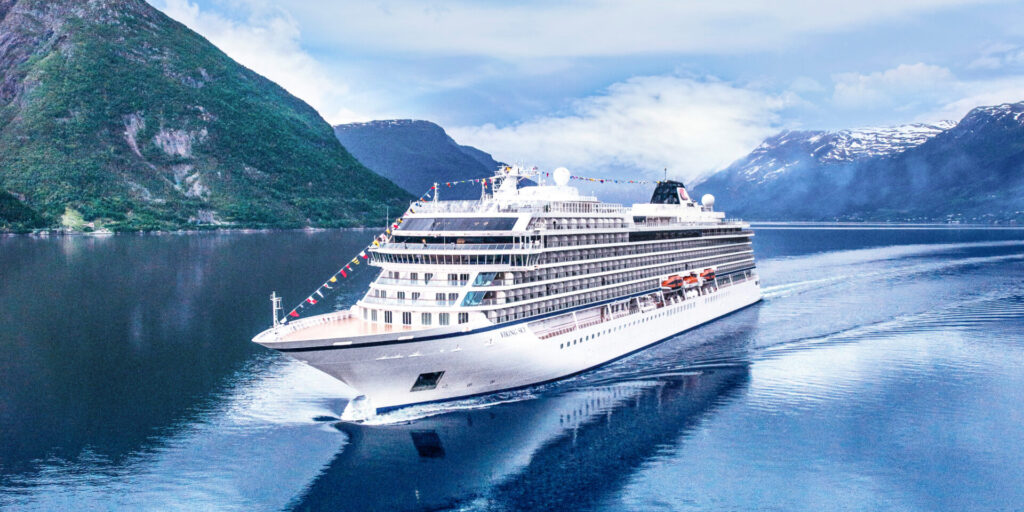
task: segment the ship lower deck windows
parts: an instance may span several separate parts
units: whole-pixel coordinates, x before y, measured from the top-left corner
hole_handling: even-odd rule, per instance
[[[431,313],[422,313],[421,316],[421,324],[425,326],[431,325],[432,316]]]
[[[467,323],[469,318],[468,313],[459,313],[458,316],[458,323],[461,324]]]
[[[423,373],[418,376],[410,391],[412,392],[435,389],[445,372],[443,371],[437,371],[439,372]]]
[[[376,322],[378,321],[378,311],[376,310],[370,310],[370,317],[371,321]]]
[[[448,313],[439,313],[438,316],[438,324],[444,326],[449,325],[449,320],[450,314]]]
[[[411,325],[412,323],[412,313],[410,312],[403,312],[402,315],[402,321],[403,325]]]
[[[385,309],[384,314],[384,322],[389,324],[394,322],[393,321],[393,312]]]

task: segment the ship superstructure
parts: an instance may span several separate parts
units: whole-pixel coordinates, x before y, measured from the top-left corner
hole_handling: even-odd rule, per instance
[[[361,420],[382,409],[493,392],[559,379],[608,362],[760,300],[749,225],[714,210],[714,198],[707,194],[700,203],[691,199],[680,183],[660,182],[651,202],[629,206],[603,203],[570,187],[568,170],[556,170],[553,185],[520,186],[520,180],[539,177],[537,172],[506,166],[492,180],[492,192],[475,201],[430,201],[407,213],[392,234],[368,252],[369,262],[382,270],[363,298],[350,309],[276,325],[253,340],[303,361],[345,382],[361,394],[348,405],[342,419]]]

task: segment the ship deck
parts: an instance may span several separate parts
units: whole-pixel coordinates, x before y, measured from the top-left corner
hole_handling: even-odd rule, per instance
[[[280,335],[278,339],[285,342],[290,341],[298,341],[337,338],[366,336],[418,330],[409,326],[393,325],[367,321],[354,316],[348,316],[341,318],[329,318],[309,326],[304,326],[294,331]]]

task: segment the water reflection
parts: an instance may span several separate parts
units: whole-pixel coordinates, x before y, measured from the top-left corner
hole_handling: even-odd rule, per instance
[[[399,425],[367,426],[340,423],[336,426],[350,437],[347,445],[294,504],[294,510],[319,510],[341,508],[348,510],[415,510],[464,505],[485,509],[548,510],[585,507],[616,493],[644,461],[667,447],[676,446],[691,428],[721,403],[742,392],[750,377],[746,365],[702,367],[688,374],[584,388],[528,400],[496,405],[480,410],[447,413]]]
[[[378,419],[379,425],[336,425],[321,419],[336,416],[349,390],[329,377],[253,345],[248,339],[268,323],[266,296],[273,288],[287,297],[302,297],[334,268],[331,262],[365,243],[363,232],[37,239],[0,237],[0,459],[0,508],[47,510],[69,508],[376,510],[438,508],[475,509],[835,509],[836,499],[871,510],[1020,509],[1024,459],[1019,390],[1024,388],[1024,242],[1013,232],[833,232],[765,230],[754,239],[767,295],[763,303],[592,372],[527,391],[394,411]],[[346,283],[344,304],[364,291],[369,271]]]

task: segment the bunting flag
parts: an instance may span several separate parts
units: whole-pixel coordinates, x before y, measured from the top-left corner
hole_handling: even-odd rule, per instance
[[[297,311],[293,309],[289,314],[289,316],[296,318],[300,317]]]
[[[336,276],[332,276],[329,281],[329,282],[334,283],[338,282],[337,281],[337,277]]]
[[[313,305],[317,304],[318,301],[312,298],[312,295],[305,300],[309,303]]]
[[[346,272],[344,269],[340,271],[341,275],[346,278],[348,277]]]

